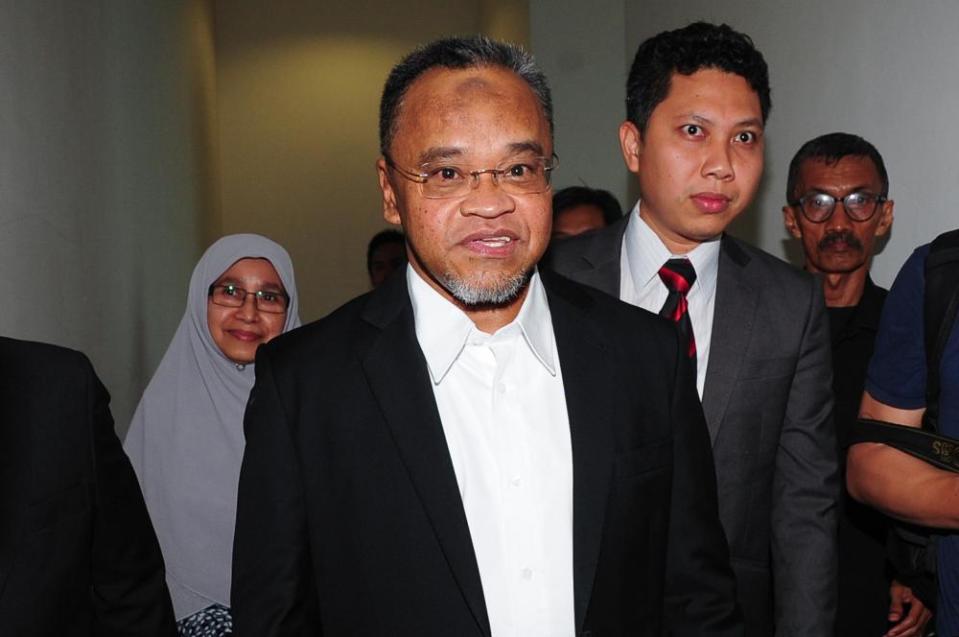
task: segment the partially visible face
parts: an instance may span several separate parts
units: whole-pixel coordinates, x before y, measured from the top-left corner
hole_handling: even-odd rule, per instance
[[[672,252],[679,254],[687,252],[703,242],[719,235],[752,202],[763,171],[764,136],[762,113],[758,96],[743,77],[715,69],[704,69],[689,75],[673,74],[667,97],[653,110],[643,135],[632,122],[625,122],[620,129],[621,146],[628,169],[638,175],[641,197],[640,214]]]
[[[372,287],[376,288],[386,280],[392,273],[401,268],[407,263],[406,248],[404,243],[396,242],[388,242],[380,245],[373,251],[370,261],[370,280]]]
[[[837,201],[835,209],[829,219],[821,223],[814,223],[804,217],[799,206],[784,206],[784,224],[792,236],[801,240],[806,260],[806,270],[817,273],[850,273],[869,266],[869,261],[874,252],[876,239],[886,234],[892,224],[894,203],[890,200],[879,204],[875,213],[868,221],[855,221],[849,218],[841,202]],[[830,194],[838,200],[853,192],[867,192],[874,195],[882,194],[882,182],[873,161],[867,156],[847,156],[832,164],[813,159],[806,161],[800,166],[797,196],[818,192]]]
[[[225,307],[208,300],[207,309],[208,327],[214,342],[228,359],[238,364],[253,363],[257,346],[267,342],[282,332],[285,322],[286,314],[262,312],[256,308],[255,295],[249,293],[241,307]],[[277,271],[268,260],[260,258],[245,258],[236,262],[212,283],[216,285],[231,284],[254,293],[259,290],[278,292],[285,292]]]
[[[552,238],[557,239],[573,236],[597,229],[605,227],[606,223],[602,209],[592,204],[581,204],[566,209],[554,216]]]
[[[551,190],[534,194],[508,194],[495,184],[490,174],[481,175],[478,184],[462,197],[439,199],[424,198],[419,184],[390,169],[382,159],[377,163],[384,200],[384,218],[391,223],[402,223],[407,239],[410,264],[435,290],[464,307],[492,304],[511,307],[525,296],[525,283],[548,245],[551,223]],[[414,171],[425,162],[447,161],[479,171],[533,156],[552,156],[552,143],[548,123],[531,88],[513,72],[495,67],[457,69],[433,68],[410,85],[398,114],[390,154],[396,165]]]

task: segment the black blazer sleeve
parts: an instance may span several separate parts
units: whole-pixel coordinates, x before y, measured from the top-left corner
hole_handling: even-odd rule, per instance
[[[260,347],[256,361],[256,381],[247,406],[244,424],[246,444],[240,475],[232,577],[231,604],[235,636],[240,637],[270,637],[284,635],[321,635],[307,529],[307,517],[298,462],[294,448],[289,424],[286,420],[266,347]]]
[[[91,436],[94,469],[93,536],[91,563],[92,599],[94,607],[95,628],[93,634],[100,636],[129,635],[156,636],[176,634],[172,607],[166,586],[164,568],[159,546],[133,469],[116,435],[108,405],[109,395],[85,359],[87,412],[92,418]]]
[[[726,636],[743,635],[742,615],[736,603],[735,581],[731,570],[727,541],[719,520],[715,471],[708,431],[696,389],[693,368],[682,347],[677,347],[678,363],[671,403],[671,419],[673,427],[673,485],[667,554],[665,592],[667,634],[679,636]]]
[[[176,635],[173,612],[165,581],[162,557],[135,474],[120,445],[108,407],[109,396],[83,354],[49,345],[0,338],[0,571],[0,635],[131,637],[172,637]]]

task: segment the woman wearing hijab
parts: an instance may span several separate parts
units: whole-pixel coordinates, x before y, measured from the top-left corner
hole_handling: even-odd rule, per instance
[[[232,629],[229,612],[231,565],[238,479],[244,447],[243,414],[254,379],[254,359],[257,346],[300,324],[292,262],[284,248],[260,235],[244,234],[223,237],[211,246],[197,264],[191,278],[185,314],[135,413],[124,446],[135,468],[163,553],[169,587],[181,636],[230,634]]]

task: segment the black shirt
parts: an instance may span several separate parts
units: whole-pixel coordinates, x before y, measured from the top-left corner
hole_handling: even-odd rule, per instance
[[[890,575],[886,566],[885,549],[887,518],[874,510],[853,500],[846,492],[844,482],[839,523],[839,591],[836,635],[875,637],[888,630],[887,615],[888,611]],[[841,469],[845,471],[845,442],[850,428],[857,418],[868,364],[872,354],[882,308],[887,291],[877,286],[867,277],[863,294],[858,306],[827,309],[832,334],[834,411]]]

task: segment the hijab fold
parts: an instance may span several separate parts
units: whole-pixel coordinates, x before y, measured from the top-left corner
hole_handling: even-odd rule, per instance
[[[283,332],[300,325],[293,267],[288,253],[278,244],[260,235],[240,234],[222,237],[204,253],[192,274],[185,313],[158,368],[147,387],[134,414],[124,447],[135,469],[163,552],[168,584],[178,620],[216,603],[229,607],[232,553],[239,472],[244,448],[243,417],[247,400],[255,378],[254,364],[238,365],[226,357],[214,342],[207,325],[208,288],[237,261],[246,258],[264,258],[273,265],[290,299]]]

